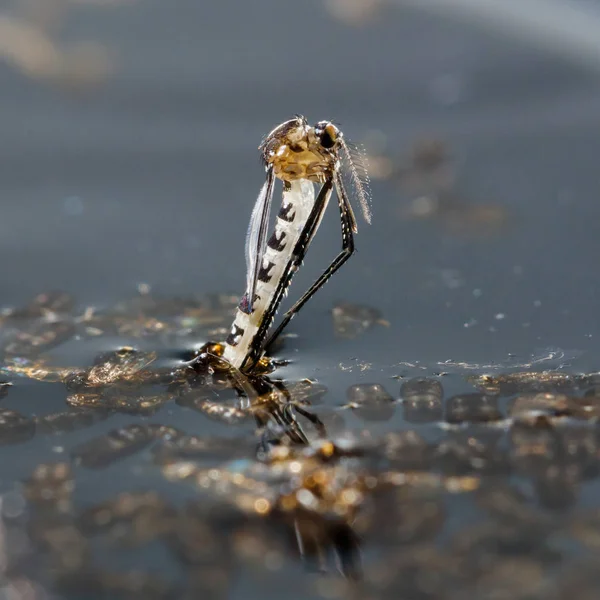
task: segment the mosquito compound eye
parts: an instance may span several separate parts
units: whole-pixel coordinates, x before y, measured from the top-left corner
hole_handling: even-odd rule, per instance
[[[333,124],[328,124],[320,131],[319,138],[320,143],[323,148],[330,149],[334,147],[336,143],[338,137],[338,133],[336,128]]]

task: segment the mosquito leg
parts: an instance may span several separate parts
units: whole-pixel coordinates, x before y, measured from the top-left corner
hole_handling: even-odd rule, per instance
[[[317,416],[302,408],[296,405],[295,404],[295,409],[299,414],[303,416],[313,424],[317,430],[320,436],[325,437],[327,436],[326,428],[324,424]]]
[[[304,445],[308,445],[309,441],[302,427],[293,414],[293,409],[292,405],[286,405],[283,409],[282,413],[288,425],[289,429],[287,433],[292,441]]]
[[[281,406],[276,402],[272,402],[255,412],[255,419],[258,426],[264,428],[268,435],[272,436],[272,439],[280,440],[282,436],[287,435],[292,442],[296,444],[305,445],[309,442],[302,428],[295,418],[288,405]]]
[[[340,178],[336,176],[336,187],[338,195],[338,202],[340,210],[342,235],[342,250],[329,266],[307,291],[285,314],[281,322],[274,332],[270,336],[264,347],[266,351],[270,346],[281,333],[290,321],[300,310],[306,303],[331,277],[352,255],[355,249],[353,235],[353,219],[351,210],[347,195]]]
[[[354,250],[353,248],[347,247],[338,255],[326,270],[301,298],[287,311],[282,320],[282,321],[269,339],[265,346],[266,350],[270,346],[285,328],[291,320],[309,300],[351,256]]]

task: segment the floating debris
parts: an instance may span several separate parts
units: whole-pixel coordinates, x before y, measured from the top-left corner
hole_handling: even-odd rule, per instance
[[[501,396],[539,392],[555,393],[559,392],[564,393],[574,391],[585,383],[585,377],[573,375],[559,371],[541,371],[539,372],[522,372],[507,374],[469,376],[467,380],[489,394],[497,394]]]
[[[132,381],[135,383],[141,383],[140,372],[156,360],[156,352],[142,353],[130,347],[123,347],[116,351],[102,354],[94,360],[94,366],[86,372],[84,386],[91,387],[109,385],[119,382],[125,382]]]
[[[47,359],[43,358],[36,358],[34,359],[19,357],[13,358],[5,358],[3,370],[8,373],[33,380],[51,383],[64,382],[76,369],[68,367],[64,368],[49,365]]]

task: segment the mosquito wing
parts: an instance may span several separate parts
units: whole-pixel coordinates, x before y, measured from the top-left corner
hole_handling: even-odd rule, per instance
[[[361,207],[364,219],[367,223],[371,224],[371,204],[370,181],[368,175],[368,168],[366,155],[363,149],[354,144],[348,142],[342,138],[341,145],[343,151],[342,164],[342,175],[340,183],[344,180],[350,185],[346,186],[352,190],[352,196],[357,199]]]
[[[274,181],[273,170],[270,166],[267,170],[267,178],[260,192],[252,212],[247,234],[245,248],[247,272],[247,281],[246,294],[239,308],[245,312],[251,314],[262,259],[266,246],[271,204],[273,195]]]

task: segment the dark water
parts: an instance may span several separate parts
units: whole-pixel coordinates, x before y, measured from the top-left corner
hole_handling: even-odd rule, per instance
[[[459,23],[387,6],[364,23],[351,25],[333,17],[320,2],[144,2],[72,9],[57,36],[65,45],[81,39],[104,43],[114,54],[115,71],[103,84],[83,92],[31,77],[5,63],[0,66],[1,305],[22,307],[43,290],[64,290],[75,297],[78,316],[87,305],[106,309],[131,296],[143,281],[161,298],[241,292],[244,280],[243,242],[248,219],[263,176],[256,147],[266,131],[298,111],[313,121],[333,118],[352,139],[371,141],[383,134],[394,165],[407,164],[415,142],[426,137],[444,141],[452,157],[453,185],[440,184],[433,168],[417,186],[408,176],[373,180],[373,226],[360,226],[356,255],[292,323],[290,338],[278,355],[293,362],[273,375],[290,382],[311,378],[329,388],[315,414],[342,416],[348,429],[374,436],[412,429],[435,445],[453,437],[432,416],[424,426],[408,422],[405,407],[396,404],[386,420],[365,421],[357,410],[343,409],[350,385],[378,382],[397,400],[402,382],[411,377],[439,377],[447,397],[476,390],[465,376],[550,369],[571,375],[598,371],[597,164],[600,117],[598,76],[573,62]],[[567,597],[575,583],[589,592],[595,584],[583,561],[597,550],[597,541],[577,539],[577,523],[597,509],[595,473],[599,450],[595,421],[570,407],[548,411],[576,418],[578,448],[567,461],[550,452],[544,465],[489,468],[488,453],[513,462],[524,442],[514,440],[511,425],[496,426],[502,440],[476,428],[471,436],[483,438],[485,461],[428,464],[421,471],[494,480],[489,495],[449,494],[447,485],[400,488],[371,506],[389,512],[391,522],[424,523],[416,534],[383,535],[385,522],[358,516],[366,584],[348,584],[336,573],[331,546],[328,577],[308,573],[296,553],[292,517],[261,519],[230,507],[213,518],[203,514],[195,539],[211,558],[176,560],[157,539],[118,553],[119,570],[139,569],[179,583],[196,574],[210,597],[254,598],[309,597],[508,598]],[[148,416],[118,410],[107,419],[70,433],[42,435],[0,448],[0,487],[9,500],[22,497],[20,483],[42,462],[73,461],[81,444],[124,426],[159,424],[201,437],[228,438],[241,447],[239,458],[252,459],[255,446],[254,422],[232,427],[170,401]],[[197,500],[203,508],[221,505],[219,498],[188,483],[167,481],[145,448],[98,471],[74,463],[76,509],[38,519],[68,521],[77,512],[120,493],[154,490],[175,506]],[[159,364],[172,364],[211,335],[207,326],[194,337],[120,335],[75,338],[47,353],[51,364],[87,368],[98,353],[127,345],[161,353]],[[2,404],[29,419],[68,410],[65,385],[6,375],[13,384]],[[339,248],[338,224],[333,212],[327,217],[291,290],[292,298],[308,286]],[[375,307],[388,322],[349,339],[336,336],[330,308],[341,301]],[[9,568],[47,584],[51,579],[42,557],[51,545],[43,535]],[[91,597],[90,585],[110,597],[148,597],[149,591],[97,585],[91,574],[87,587],[55,592],[58,597]],[[417,196],[440,198],[441,207],[426,219],[407,216]],[[544,507],[544,485],[573,489],[573,499]],[[366,465],[376,473],[416,469],[401,453],[388,464]],[[100,567],[115,569],[112,545],[93,538]],[[316,530],[330,534],[348,551],[350,535],[318,522]],[[456,541],[464,527],[483,522],[477,542]],[[589,378],[569,385],[568,393],[579,397],[596,383]],[[160,595],[160,586],[148,584],[157,597],[182,597],[175,584]],[[507,508],[494,494],[517,494],[525,494]],[[7,525],[19,531],[28,509]],[[530,547],[516,534],[526,523]],[[499,400],[500,417],[508,412],[507,395]],[[390,573],[390,564],[401,564],[399,582]],[[483,546],[487,563],[472,567]],[[468,429],[456,452],[468,449]],[[229,325],[229,313],[221,313],[220,327]],[[501,588],[504,580],[518,581],[514,588]],[[558,571],[561,585],[549,583]]]

